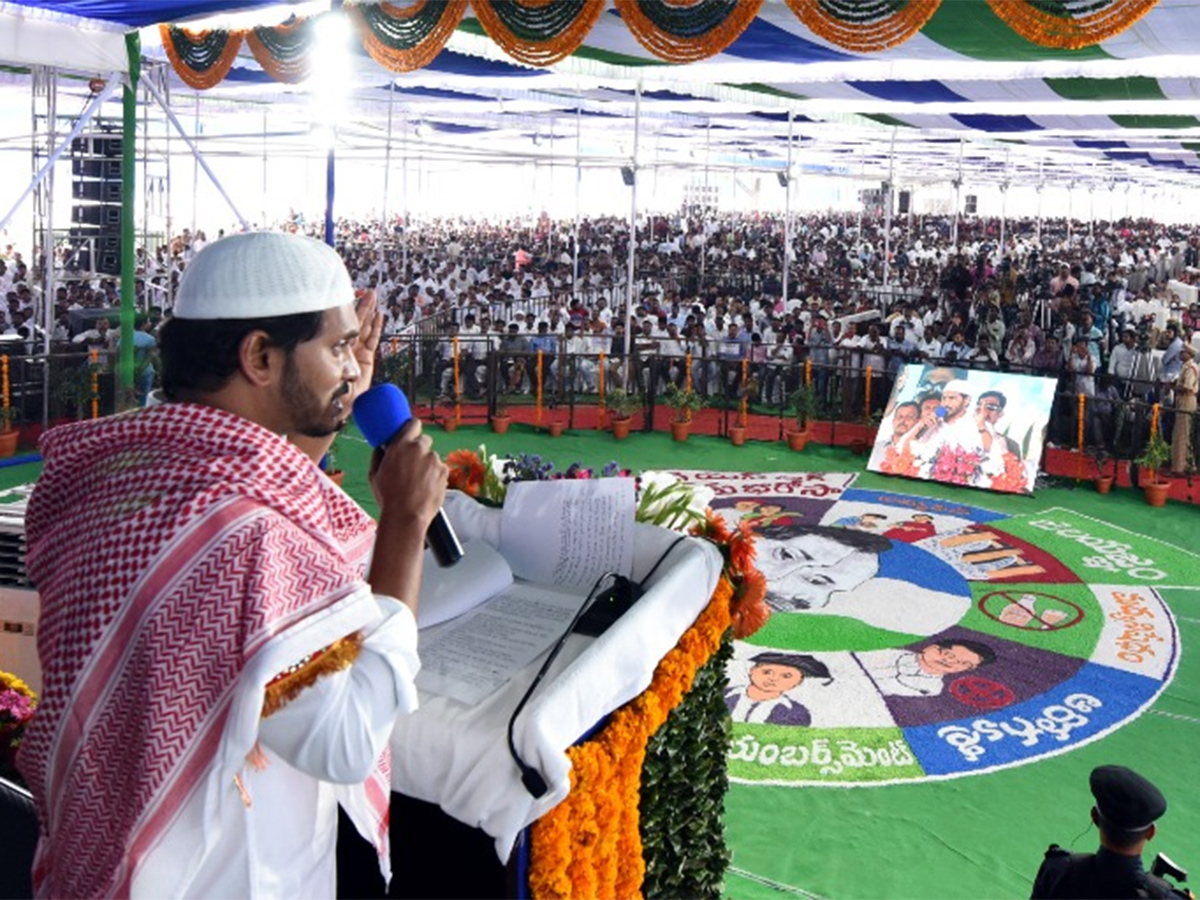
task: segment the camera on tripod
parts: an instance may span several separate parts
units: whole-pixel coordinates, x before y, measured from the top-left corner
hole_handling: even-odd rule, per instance
[[[1138,352],[1145,353],[1149,352],[1152,348],[1150,339],[1152,326],[1154,322],[1154,315],[1148,314],[1136,323],[1137,347]]]

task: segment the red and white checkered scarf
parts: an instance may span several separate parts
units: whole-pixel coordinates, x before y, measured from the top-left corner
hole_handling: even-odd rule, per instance
[[[18,759],[37,801],[42,834],[33,876],[38,896],[128,896],[135,867],[185,803],[216,772],[227,791],[255,740],[263,687],[276,672],[259,670],[283,646],[296,660],[321,648],[303,643],[350,635],[378,612],[361,580],[375,531],[373,521],[286,440],[233,414],[198,404],[169,404],[147,410],[53,429],[42,440],[45,468],[30,501],[27,514],[28,570],[41,595],[39,646],[45,690]],[[350,808],[357,808],[359,829],[379,848],[386,867],[390,759],[386,752]],[[288,630],[305,621],[326,621],[315,636],[297,642]]]

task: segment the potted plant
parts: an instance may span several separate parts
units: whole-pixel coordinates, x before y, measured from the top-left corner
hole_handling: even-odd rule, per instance
[[[1101,447],[1090,448],[1088,452],[1094,461],[1096,468],[1096,475],[1095,482],[1098,493],[1107,494],[1111,492],[1116,480],[1116,461]],[[1106,464],[1111,457],[1113,461],[1112,469],[1106,469]]]
[[[739,446],[744,444],[746,439],[748,416],[748,410],[750,399],[757,396],[758,390],[758,381],[753,378],[745,378],[738,390],[738,412],[734,424],[728,429],[732,445]]]
[[[491,418],[490,423],[493,432],[499,434],[504,434],[508,431],[512,421],[509,409],[508,397],[502,392],[498,392],[496,396],[495,410]]]
[[[672,409],[671,429],[674,440],[683,442],[687,440],[690,430],[690,424],[693,414],[703,407],[703,398],[696,392],[690,388],[681,388],[673,383],[668,383],[663,396],[664,403]]]
[[[815,386],[810,382],[802,385],[790,394],[788,400],[795,417],[796,427],[795,431],[784,431],[791,450],[802,451],[805,447],[809,438],[808,429],[810,424],[815,418],[817,410],[817,396]]]
[[[1148,473],[1148,478],[1140,479],[1147,501],[1151,506],[1164,506],[1170,489],[1170,482],[1160,477],[1160,468],[1168,463],[1171,457],[1171,448],[1156,428],[1151,434],[1141,454],[1134,461],[1137,466]]]
[[[632,426],[632,416],[644,408],[644,401],[640,394],[627,392],[619,388],[608,393],[605,398],[605,406],[612,416],[612,431],[615,439],[623,439],[628,436]]]

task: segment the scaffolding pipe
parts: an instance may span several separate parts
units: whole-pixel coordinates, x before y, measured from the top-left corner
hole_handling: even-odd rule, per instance
[[[788,115],[788,128],[786,173],[784,181],[785,197],[784,242],[782,268],[782,277],[783,281],[781,297],[784,308],[786,310],[789,297],[789,279],[790,269],[789,258],[791,251],[791,204],[792,182],[793,124],[794,113],[789,108]]]
[[[59,159],[94,116],[101,106],[115,91],[121,83],[122,73],[113,73],[103,90],[92,99],[72,129],[63,140],[54,150],[12,207],[0,222],[0,233],[4,230],[27,199],[49,174]]]
[[[248,231],[252,230],[250,224],[241,213],[208,165],[192,137],[188,135],[160,91],[156,88],[151,80],[147,79],[144,83],[156,101],[164,111],[173,126],[185,142],[194,157],[195,162],[203,169],[237,218],[243,230]]]
[[[627,267],[627,285],[625,303],[625,319],[626,323],[624,352],[625,364],[624,378],[626,391],[636,382],[631,381],[631,365],[633,302],[637,238],[636,231],[637,201],[637,191],[639,176],[638,158],[642,86],[642,82],[640,78],[636,84],[634,130],[633,136],[631,202],[629,228],[629,241]]]

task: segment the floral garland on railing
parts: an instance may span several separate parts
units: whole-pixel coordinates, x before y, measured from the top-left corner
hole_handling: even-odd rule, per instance
[[[354,24],[367,52],[378,64],[391,71],[402,72],[414,71],[429,65],[441,51],[465,14],[468,0],[419,0],[406,8],[389,2],[369,3],[346,3],[344,8]]]
[[[988,0],[989,7],[1006,24],[1024,38],[1041,46],[1065,49],[1076,49],[1097,44],[1128,29],[1156,5],[1157,0]]]
[[[603,12],[604,3],[593,0],[558,0],[548,3],[543,0],[472,0],[472,8],[486,34],[511,57],[521,62],[538,66],[549,66],[569,56],[579,48]]]
[[[678,481],[664,473],[645,473],[637,477],[637,520],[687,532],[712,542],[723,555],[722,575],[708,605],[656,668],[648,690],[615,712],[595,737],[566,751],[572,765],[569,796],[532,826],[529,883],[531,897],[561,900],[589,898],[639,898],[647,868],[640,827],[645,798],[640,798],[647,744],[690,691],[698,674],[722,647],[728,633],[745,638],[762,626],[769,616],[765,577],[754,565],[754,533],[745,521],[732,529],[706,506],[712,495],[705,489]],[[486,503],[501,504],[511,483],[526,480],[549,480],[631,476],[613,461],[598,472],[575,463],[562,471],[540,456],[528,454],[499,458],[480,446],[479,451],[455,450],[445,457],[450,469],[449,486]],[[709,839],[693,847],[671,846],[672,853],[704,855],[703,863],[695,867],[708,873],[708,885],[721,880],[711,872],[727,860],[718,820],[709,828]],[[708,756],[723,760],[726,740],[720,728],[708,728]],[[668,811],[654,809],[650,819],[661,821]],[[723,698],[716,701],[721,721],[726,719]]]
[[[684,63],[709,58],[723,51],[739,37],[757,15],[764,0],[644,0],[614,0],[615,5],[627,27],[640,44],[657,57],[672,63]]]
[[[215,85],[226,77],[242,45],[243,35],[241,31],[218,30],[190,31],[184,28],[164,24],[159,26],[160,37],[165,51],[173,67],[185,84],[197,90],[205,90]]]
[[[941,0],[787,0],[788,6],[801,22],[815,34],[842,48],[857,52],[874,52],[900,45],[920,31],[940,6]]]

